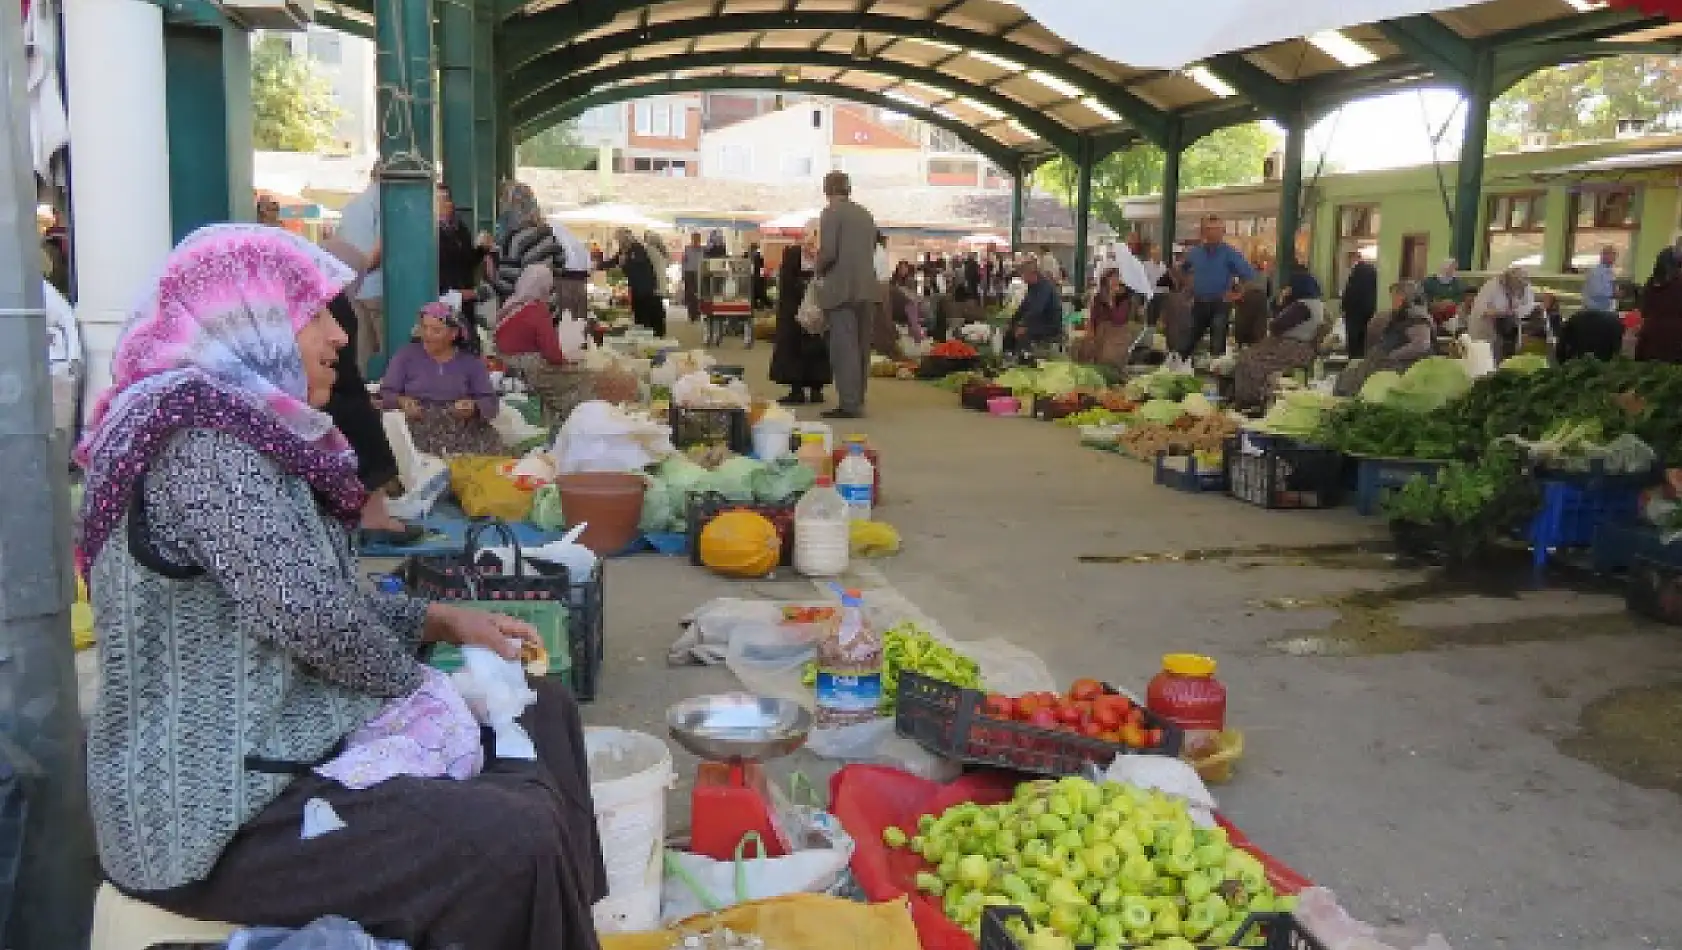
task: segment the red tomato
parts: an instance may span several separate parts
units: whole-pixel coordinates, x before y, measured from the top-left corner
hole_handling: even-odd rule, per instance
[[[1123,744],[1124,736],[1118,731],[1113,730],[1102,733],[1101,738],[1110,743],[1119,745]]]
[[[1077,700],[1069,704],[1079,711],[1083,723],[1092,720],[1095,709],[1094,702],[1088,701]]]
[[[1119,716],[1125,717],[1132,706],[1131,702],[1126,696],[1118,694],[1105,694],[1094,701],[1096,706],[1115,710]]]
[[[1121,727],[1125,719],[1125,715],[1112,705],[1106,704],[1100,704],[1093,710],[1092,721],[1108,732],[1113,732]]]
[[[1143,728],[1145,719],[1143,710],[1138,707],[1132,707],[1127,713],[1125,718],[1127,724],[1136,727]]]
[[[1134,724],[1130,723],[1122,729],[1123,742],[1130,748],[1137,749],[1145,747],[1147,742],[1147,736],[1145,730]]]
[[[1015,717],[1020,721],[1029,721],[1035,712],[1045,707],[1033,693],[1018,698],[1015,702]]]
[[[1083,736],[1090,738],[1101,738],[1103,734],[1102,728],[1093,722],[1088,722],[1081,726],[1080,731]]]
[[[1056,716],[1049,709],[1039,708],[1034,710],[1027,720],[1033,726],[1043,729],[1055,729],[1060,725]]]
[[[999,694],[988,694],[983,703],[984,714],[992,718],[1005,719],[1013,719],[1015,714],[1015,703],[1010,697]]]
[[[1082,711],[1074,703],[1064,703],[1057,708],[1056,717],[1061,723],[1072,726],[1079,726],[1083,719]]]
[[[1074,681],[1069,692],[1070,697],[1076,700],[1091,701],[1096,699],[1104,694],[1103,685],[1097,680],[1089,678],[1082,678]]]

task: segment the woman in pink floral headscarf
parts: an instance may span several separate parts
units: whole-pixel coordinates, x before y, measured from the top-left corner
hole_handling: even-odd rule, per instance
[[[484,647],[511,659],[538,635],[511,618],[364,590],[347,537],[364,501],[354,457],[323,412],[345,335],[325,306],[351,277],[347,268],[297,237],[276,229],[225,225],[197,231],[175,249],[126,328],[113,359],[114,386],[98,405],[79,455],[87,476],[80,534],[100,644],[100,694],[87,737],[89,799],[104,873],[114,886],[149,903],[193,918],[296,927],[331,914],[358,920],[374,936],[405,941],[417,950],[458,946],[595,948],[589,908],[605,891],[576,704],[561,685],[542,685],[522,721],[538,752],[537,763],[485,764],[476,724],[450,682],[418,661],[426,643]],[[320,836],[301,837],[305,814],[334,814]]]

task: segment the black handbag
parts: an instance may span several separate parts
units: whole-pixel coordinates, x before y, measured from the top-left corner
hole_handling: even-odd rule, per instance
[[[404,561],[398,572],[410,592],[418,597],[446,601],[551,601],[570,602],[571,580],[566,566],[540,560],[525,561],[520,544],[511,528],[500,519],[480,519],[473,522],[466,535],[463,550],[459,553],[411,556]],[[515,553],[510,572],[504,572],[498,558],[482,551],[481,537],[487,529],[492,530]]]

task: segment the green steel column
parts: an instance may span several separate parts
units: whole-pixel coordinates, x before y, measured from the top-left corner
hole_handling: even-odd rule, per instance
[[[223,32],[219,26],[167,21],[164,27],[166,108],[172,237],[175,242],[205,224],[252,217],[252,208],[234,209],[230,204],[226,86],[224,81]]]
[[[1012,199],[1010,213],[1010,245],[1013,253],[1021,250],[1025,211],[1026,172],[1019,166],[1012,172]]]
[[[516,132],[512,120],[510,105],[507,99],[501,75],[499,73],[496,94],[496,171],[499,182],[515,178],[516,154]]]
[[[1092,196],[1092,181],[1095,150],[1091,141],[1083,138],[1079,146],[1077,159],[1078,173],[1075,230],[1075,257],[1073,263],[1073,287],[1078,299],[1085,295],[1089,253],[1088,243]]]
[[[1463,269],[1475,269],[1482,204],[1482,187],[1490,110],[1494,94],[1494,53],[1488,49],[1477,52],[1471,86],[1466,92],[1466,124],[1457,170],[1457,187],[1452,242],[1453,254]]]
[[[1163,175],[1161,209],[1161,254],[1164,265],[1171,264],[1174,245],[1177,237],[1178,200],[1180,191],[1181,163],[1184,148],[1182,123],[1176,119],[1170,119],[1167,127],[1164,148],[1165,157]]]
[[[474,12],[473,94],[474,98],[474,207],[478,231],[493,230],[497,210],[497,129],[494,42],[496,19],[495,0],[479,0]]]
[[[462,220],[472,225],[479,202],[475,189],[476,176],[474,95],[475,13],[473,0],[440,0],[438,49],[439,55],[443,174]]]
[[[1284,287],[1297,256],[1296,236],[1301,227],[1303,182],[1302,175],[1308,119],[1303,113],[1299,112],[1288,117],[1286,125],[1286,143],[1281,184],[1281,193],[1275,261],[1275,286]]]
[[[436,172],[432,153],[435,107],[431,1],[427,0],[387,0],[377,6],[376,41],[380,150],[384,168],[381,178],[381,230],[384,301],[385,356],[410,339],[420,306],[437,298],[437,231],[434,212]]]

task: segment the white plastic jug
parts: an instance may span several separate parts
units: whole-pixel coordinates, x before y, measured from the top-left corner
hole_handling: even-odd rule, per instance
[[[844,574],[849,566],[851,531],[847,506],[828,477],[820,477],[815,485],[803,495],[795,509],[795,539],[794,566],[800,574],[815,577],[832,577]]]
[[[785,421],[766,419],[753,426],[754,457],[764,462],[773,461],[791,453],[790,440],[795,427],[790,423]]]

